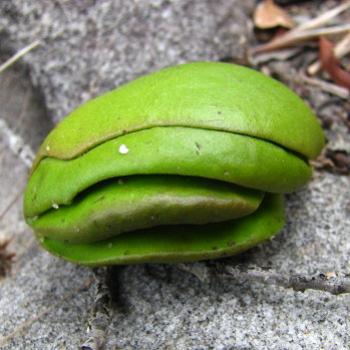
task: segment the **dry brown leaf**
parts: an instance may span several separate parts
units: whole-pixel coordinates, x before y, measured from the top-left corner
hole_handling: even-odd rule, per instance
[[[334,53],[336,57],[336,58],[340,59],[350,53],[350,30],[334,47]],[[307,72],[310,76],[317,74],[321,67],[321,64],[319,60],[318,60],[312,64],[308,67]]]
[[[273,0],[264,0],[258,4],[254,12],[253,18],[255,26],[260,29],[265,29],[274,28],[279,26],[287,28],[294,28],[294,22],[291,17],[287,13],[287,12],[280,7],[275,4]]]
[[[350,72],[349,72],[342,68],[338,60],[335,56],[332,42],[324,37],[320,37],[319,42],[319,54],[322,67],[338,85],[342,86],[350,90]]]

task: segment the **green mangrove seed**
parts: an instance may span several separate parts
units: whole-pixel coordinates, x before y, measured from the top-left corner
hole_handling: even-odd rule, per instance
[[[250,69],[231,64],[207,62],[197,62],[173,67],[145,76],[84,104],[67,116],[48,136],[40,147],[32,168],[24,198],[24,210],[26,221],[34,230],[43,247],[54,254],[76,263],[91,265],[124,264],[150,262],[181,262],[223,257],[241,252],[269,238],[278,232],[284,223],[282,194],[296,190],[310,179],[312,171],[308,161],[319,154],[324,144],[323,133],[310,108],[296,95],[282,84]]]

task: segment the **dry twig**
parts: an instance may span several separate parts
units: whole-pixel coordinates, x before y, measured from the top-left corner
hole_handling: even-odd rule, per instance
[[[300,73],[295,79],[296,82],[300,81],[312,86],[316,87],[323,91],[339,97],[343,99],[347,100],[350,98],[350,94],[349,90],[343,87],[337,85],[320,79],[308,77],[305,73]]]
[[[350,8],[350,1],[348,1],[320,15],[313,19],[309,20],[295,28],[296,31],[300,31],[307,30],[320,27],[321,26],[327,23],[341,13]]]
[[[95,275],[95,295],[91,315],[89,321],[88,331],[90,335],[89,337],[80,348],[82,350],[99,350],[103,349],[106,341],[106,331],[109,325],[110,321],[111,303],[110,292],[106,283],[107,275],[106,269],[101,268],[94,271]]]
[[[37,47],[42,43],[38,40],[37,40],[32,43],[28,45],[20,50],[14,55],[1,65],[0,66],[0,73],[1,73],[18,60],[26,54],[35,48]]]
[[[253,56],[248,56],[249,61],[252,66],[257,66],[264,63],[274,61],[285,61],[297,55],[301,52],[302,48],[300,47],[291,47],[293,48],[288,48],[283,50],[277,51],[272,51]]]
[[[297,44],[298,44],[304,41],[322,36],[337,34],[350,30],[350,25],[348,24],[332,26],[333,27],[325,27],[319,28],[323,25],[327,23],[342,12],[350,8],[350,1],[347,2],[338,6],[337,7],[326,12],[317,17],[299,25],[283,35],[278,37],[267,43],[258,46],[252,49],[252,54],[257,53],[270,51],[283,48]]]
[[[323,274],[321,273],[310,276],[301,274],[288,275],[267,269],[267,271],[255,268],[254,269],[250,268],[234,267],[229,266],[225,267],[221,275],[223,277],[253,282],[257,282],[270,285],[277,285],[286,288],[291,288],[296,291],[304,291],[307,289],[317,290],[327,292],[336,295],[347,293],[350,293],[350,275],[331,272]]]
[[[252,49],[252,53],[255,54],[262,52],[266,52],[274,50],[279,49],[285,48],[293,45],[301,43],[307,40],[329,35],[339,34],[350,30],[350,24],[340,25],[331,27],[327,27],[300,31],[296,29],[291,30],[284,35],[280,36],[265,44],[259,45]]]
[[[326,81],[320,80],[322,79],[312,78],[308,77],[305,73],[301,72],[297,72],[295,69],[285,70],[283,64],[280,68],[278,65],[274,65],[274,70],[272,71],[276,74],[284,81],[294,82],[296,84],[304,83],[305,87],[311,86],[319,89],[324,92],[326,92],[344,99],[348,100],[350,96],[350,92],[347,89]]]

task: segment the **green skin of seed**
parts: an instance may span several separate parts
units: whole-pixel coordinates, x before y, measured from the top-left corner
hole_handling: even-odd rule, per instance
[[[120,264],[179,262],[187,262],[226,257],[242,252],[268,239],[283,227],[284,221],[283,199],[281,195],[267,194],[258,210],[252,214],[236,220],[201,226],[165,226],[134,232],[130,235],[126,234],[119,235],[113,238],[92,243],[78,244],[73,244],[62,241],[45,238],[40,239],[42,246],[52,253],[69,261],[90,266],[98,266]]]
[[[78,194],[89,187],[101,181],[115,177],[128,176],[138,174],[167,174],[202,177],[219,180],[262,191],[277,193],[291,192],[299,188],[308,181],[311,175],[311,168],[303,159],[284,149],[268,142],[241,135],[218,131],[188,128],[170,127],[149,129],[129,134],[106,142],[96,147],[79,157],[69,161],[50,158],[43,159],[30,179],[27,187],[25,199],[25,211],[27,217],[35,217],[51,208],[54,203],[60,205],[69,205]],[[122,154],[118,151],[121,145],[126,145],[128,149],[128,154]]]
[[[283,225],[283,206],[280,194],[298,189],[309,180],[312,171],[306,159],[316,157],[325,143],[322,131],[313,114],[300,98],[283,85],[255,71],[231,64],[200,62],[169,68],[141,78],[85,104],[73,112],[50,133],[38,152],[24,196],[24,211],[27,223],[33,227],[43,246],[53,253],[73,262],[90,265],[121,264],[147,262],[174,262],[200,260],[236,254],[274,235]]]
[[[198,178],[192,178],[176,176],[135,176],[118,181],[114,179],[94,187],[69,206],[62,207],[58,210],[53,209],[30,223],[39,236],[48,237],[53,239],[74,242],[92,242],[102,240],[122,233],[160,225],[197,224],[201,225],[213,222],[227,221],[253,213],[259,206],[263,198],[263,193],[225,183]]]
[[[43,157],[52,157],[62,159],[71,159],[107,140],[124,134],[157,126],[184,126],[214,130],[220,130],[252,136],[270,141],[310,158],[317,157],[324,144],[324,135],[311,109],[294,93],[281,83],[253,70],[238,65],[209,62],[196,62],[168,68],[140,78],[88,102],[79,107],[61,122],[48,136],[40,148],[34,166],[35,167]]]

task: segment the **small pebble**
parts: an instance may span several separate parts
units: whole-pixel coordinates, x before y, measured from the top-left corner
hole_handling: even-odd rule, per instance
[[[52,208],[57,209],[59,209],[59,205],[55,203],[53,203],[52,206]]]

